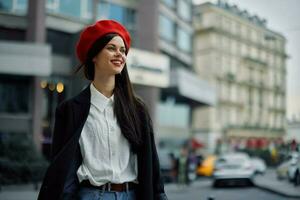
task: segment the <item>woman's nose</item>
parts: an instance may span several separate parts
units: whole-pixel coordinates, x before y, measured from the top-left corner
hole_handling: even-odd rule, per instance
[[[122,56],[122,52],[120,50],[116,50],[115,56],[117,57],[121,57]]]

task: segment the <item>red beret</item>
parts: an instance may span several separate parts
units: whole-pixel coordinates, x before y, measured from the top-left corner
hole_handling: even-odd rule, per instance
[[[76,49],[77,56],[82,63],[85,62],[87,54],[89,50],[95,41],[100,38],[107,34],[114,33],[118,34],[123,40],[127,49],[127,53],[130,47],[130,43],[131,41],[129,32],[128,32],[124,26],[116,21],[112,20],[101,20],[96,22],[96,23],[85,28],[81,33]]]

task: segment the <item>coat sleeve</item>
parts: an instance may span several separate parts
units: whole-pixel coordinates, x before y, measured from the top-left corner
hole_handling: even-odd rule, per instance
[[[64,144],[64,135],[66,128],[65,120],[66,121],[64,114],[64,108],[65,104],[61,104],[56,108],[55,117],[54,129],[53,133],[51,149],[51,160],[53,160],[58,153],[60,151]]]
[[[156,147],[154,136],[153,125],[152,127],[152,122],[149,116],[148,115],[149,122],[150,134],[151,138],[152,154],[153,166],[154,184],[154,194],[155,200],[168,200],[164,190],[164,184],[163,179],[161,175],[159,160]]]

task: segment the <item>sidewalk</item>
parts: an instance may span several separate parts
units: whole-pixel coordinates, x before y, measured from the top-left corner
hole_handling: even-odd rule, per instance
[[[191,190],[199,188],[207,187],[212,185],[212,180],[208,178],[202,178],[201,180],[197,180],[191,183],[190,185],[186,186],[180,186],[176,183],[171,183],[165,184],[165,190],[169,192],[179,192]]]
[[[38,195],[38,190],[35,190],[35,186],[32,184],[27,184],[23,185],[16,185],[6,186],[2,186],[0,193],[0,200],[36,200]]]
[[[285,197],[292,198],[299,198],[300,200],[300,186],[295,187],[294,185],[287,180],[278,180],[276,176],[276,171],[273,169],[268,169],[264,175],[259,175],[255,177],[254,181],[254,185],[259,188],[265,190],[278,194]]]
[[[275,170],[269,168],[264,175],[257,175],[254,181],[255,186],[261,189],[269,191],[288,198],[300,199],[300,186],[295,187],[293,184],[288,182],[288,180],[280,180],[282,181],[277,180]],[[21,185],[3,186],[0,192],[0,200],[37,200],[38,191],[35,189],[33,184],[29,184],[27,185]],[[184,191],[187,192],[192,189],[206,187],[211,184],[211,179],[202,179],[194,182],[190,186],[183,188],[178,187],[176,184],[166,184],[165,189],[169,192],[173,192],[175,193]]]

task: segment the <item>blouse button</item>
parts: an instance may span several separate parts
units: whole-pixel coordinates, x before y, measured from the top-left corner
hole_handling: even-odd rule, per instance
[[[113,131],[114,131],[114,127],[112,126],[110,126],[110,130]]]

